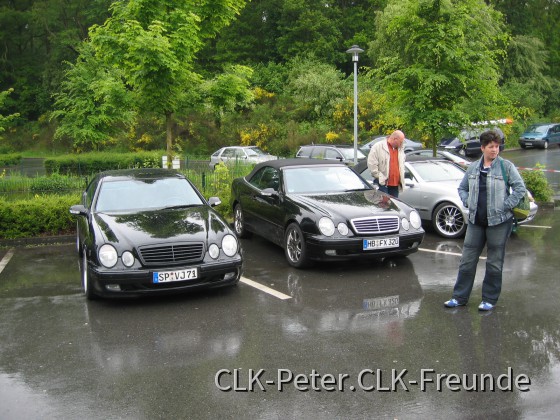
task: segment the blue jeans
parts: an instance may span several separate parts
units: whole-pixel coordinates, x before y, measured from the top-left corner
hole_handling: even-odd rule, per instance
[[[485,227],[469,223],[467,228],[459,270],[453,293],[453,297],[461,304],[467,304],[473,287],[478,261],[481,253],[485,245],[487,245],[487,253],[486,268],[482,288],[482,301],[496,305],[501,291],[502,281],[502,272],[505,254],[506,243],[511,233],[512,229],[513,219],[509,220],[498,225]]]
[[[378,187],[379,191],[381,191],[390,195],[396,198],[398,198],[399,192],[399,190],[398,186],[391,186],[383,185],[385,186],[380,185],[378,180],[376,179],[375,178],[374,182]]]

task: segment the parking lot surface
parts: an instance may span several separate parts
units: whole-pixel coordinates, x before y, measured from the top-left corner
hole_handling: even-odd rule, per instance
[[[463,240],[445,240],[428,232],[419,252],[403,258],[372,262],[321,264],[302,271],[287,266],[282,249],[256,237],[244,241],[244,279],[236,288],[167,298],[88,302],[81,294],[77,257],[73,244],[0,248],[0,418],[318,418],[480,418],[555,418],[560,407],[557,396],[560,390],[560,325],[558,273],[560,269],[560,212],[544,208],[530,227],[521,227],[507,245],[503,292],[497,308],[488,314],[477,312],[485,261],[481,261],[470,305],[450,311],[442,303],[451,296]]]

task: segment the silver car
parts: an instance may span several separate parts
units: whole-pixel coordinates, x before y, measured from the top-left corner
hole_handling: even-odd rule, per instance
[[[265,152],[256,146],[231,146],[227,147],[224,147],[214,152],[211,156],[209,165],[211,169],[215,169],[215,167],[218,163],[223,162],[227,164],[230,163],[242,162],[247,163],[255,163],[253,164],[264,162],[270,160],[278,159],[278,157]]]
[[[468,211],[461,202],[458,191],[459,185],[464,176],[465,170],[459,166],[449,161],[435,158],[416,157],[408,156],[405,165],[405,189],[399,193],[399,198],[417,210],[423,221],[430,223],[436,232],[441,236],[447,238],[457,238],[464,235],[467,225]],[[353,168],[366,180],[371,181],[372,177],[366,163]],[[535,202],[531,202],[530,216],[523,220],[518,220],[519,224],[531,221],[537,212],[538,206]]]

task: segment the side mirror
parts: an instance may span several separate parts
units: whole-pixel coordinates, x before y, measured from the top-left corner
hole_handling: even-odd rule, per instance
[[[278,197],[279,195],[277,191],[272,188],[267,188],[263,190],[262,190],[261,194],[264,196],[271,197]]]
[[[70,207],[70,210],[69,210],[72,215],[76,215],[87,216],[88,214],[88,209],[84,206],[80,204],[78,205],[74,205]]]
[[[208,203],[211,207],[215,207],[221,204],[221,200],[217,197],[211,197],[208,199]]]

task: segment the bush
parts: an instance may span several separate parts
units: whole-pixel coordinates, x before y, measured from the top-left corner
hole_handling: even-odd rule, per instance
[[[22,158],[21,155],[17,154],[0,154],[0,166],[6,166],[15,165],[19,164]]]
[[[148,167],[161,167],[161,157],[166,153],[162,151],[157,151],[153,152],[123,153],[95,152],[97,153],[86,153],[78,155],[69,155],[46,159],[45,166],[47,174],[59,173],[68,175],[72,174],[77,175],[86,175],[96,173],[107,170]]]
[[[70,206],[79,203],[80,199],[80,194],[71,194],[59,196],[36,196],[31,199],[10,202],[0,198],[0,238],[11,239],[39,236],[51,236],[63,234],[72,231],[76,222],[75,217],[69,213]]]
[[[539,170],[522,170],[520,173],[525,183],[526,187],[532,194],[536,202],[550,202],[552,199],[554,193],[551,187],[549,186],[548,181],[543,171]],[[538,164],[537,162],[536,169],[544,169],[544,165]]]

